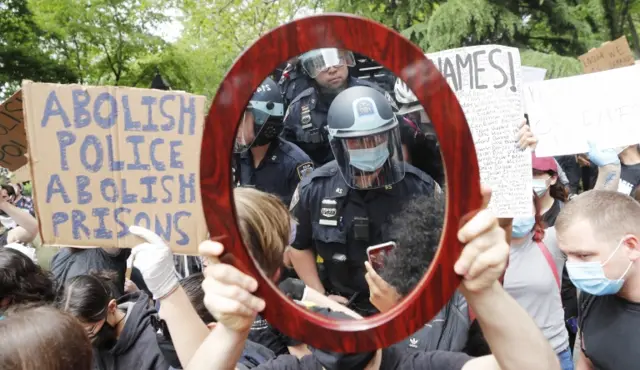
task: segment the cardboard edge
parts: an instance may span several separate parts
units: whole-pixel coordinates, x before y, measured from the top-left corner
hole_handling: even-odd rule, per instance
[[[27,147],[29,172],[31,177],[32,193],[32,199],[37,200],[37,188],[35,178],[35,165],[37,162],[37,158],[34,158],[32,151],[34,144],[30,142],[29,119],[29,112],[27,108],[30,95],[26,90],[31,88],[34,83],[30,80],[23,80],[21,88],[23,103],[23,122],[27,139]],[[36,215],[36,219],[38,224],[38,233],[43,246],[48,244],[43,237],[44,235],[42,227],[40,207],[39,202],[34,201],[34,207]]]

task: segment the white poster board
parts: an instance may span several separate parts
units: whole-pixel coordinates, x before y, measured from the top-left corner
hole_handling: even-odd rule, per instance
[[[547,70],[543,68],[534,67],[526,66],[522,66],[522,80],[523,84],[527,84],[544,80],[546,76]]]
[[[603,149],[640,143],[640,70],[640,66],[635,65],[627,67],[572,77],[544,81],[527,85],[525,89],[525,97],[531,126],[539,141],[536,151],[538,156],[556,156],[588,152],[588,141],[593,141],[598,147]]]
[[[479,162],[481,182],[491,187],[493,192],[489,207],[499,217],[530,216],[532,212],[532,184],[531,153],[527,150],[520,150],[516,142],[517,131],[524,119],[522,101],[522,74],[519,49],[495,45],[485,45],[450,50],[427,54],[445,78],[458,98],[471,130]]]

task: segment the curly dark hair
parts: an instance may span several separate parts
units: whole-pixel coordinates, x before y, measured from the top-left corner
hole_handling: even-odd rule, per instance
[[[443,228],[445,209],[445,196],[437,193],[432,196],[422,196],[407,203],[400,212],[393,217],[390,226],[391,239],[395,241],[397,246],[389,255],[380,276],[391,285],[402,295],[406,295],[415,288],[426,272],[438,248]]]
[[[9,305],[45,304],[53,302],[55,298],[55,283],[52,275],[44,270],[26,255],[16,250],[9,248],[0,248],[0,300],[9,298]]]

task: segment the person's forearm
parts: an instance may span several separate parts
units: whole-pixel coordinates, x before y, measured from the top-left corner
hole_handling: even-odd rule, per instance
[[[621,173],[621,168],[620,164],[611,164],[609,165],[601,166],[598,171],[598,175],[595,186],[594,185],[594,190],[604,190],[617,191]]]
[[[320,307],[324,307],[329,308],[334,311],[342,312],[354,318],[358,319],[362,319],[362,316],[353,311],[349,309],[345,306],[329,298],[323,294],[319,292],[314,289],[307,286],[305,292],[304,301],[311,302]]]
[[[172,340],[174,346],[179,359],[184,368],[190,362],[197,350],[205,340],[209,334],[209,330],[206,325],[198,315],[182,287],[178,287],[175,291],[164,298],[160,300],[160,308],[159,315],[167,324]]]
[[[559,361],[553,349],[533,320],[521,306],[496,282],[491,288],[479,293],[472,293],[460,288],[470,306],[476,314],[484,335],[501,370],[560,370]],[[521,350],[526,347],[526,351]]]
[[[182,367],[186,370],[231,370],[235,369],[244,349],[244,345],[248,335],[249,331],[241,333],[230,330],[223,325],[218,324],[211,332],[197,350],[188,365]]]
[[[323,294],[326,292],[319,277],[315,259],[313,252],[309,249],[305,250],[299,250],[292,248],[290,252],[291,261],[296,272],[305,285]]]
[[[577,348],[578,351],[580,351],[577,356],[576,367],[575,365],[575,370],[593,370],[593,367],[591,363],[585,356],[585,355],[580,348]]]
[[[10,203],[6,202],[2,202],[0,205],[0,210],[4,211],[4,212],[16,222],[16,224],[24,229],[31,235],[37,235],[38,231],[38,224],[36,219],[28,212],[17,207]]]

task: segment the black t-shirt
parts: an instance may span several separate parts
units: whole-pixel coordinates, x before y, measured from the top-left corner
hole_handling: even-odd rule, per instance
[[[632,195],[632,191],[640,184],[640,164],[635,164],[629,166],[622,164],[621,167],[621,176],[618,188],[618,192],[620,192],[626,195]]]
[[[66,280],[76,276],[88,274],[93,271],[114,271],[117,275],[116,287],[120,295],[124,295],[124,288],[126,268],[126,261],[131,253],[131,249],[123,249],[116,255],[112,255],[100,248],[90,249],[62,248],[53,258],[51,262],[51,271],[56,279],[60,284],[64,284]]]
[[[428,352],[406,353],[402,350],[397,348],[385,348],[383,352],[380,370],[460,370],[472,357],[462,353],[440,351]],[[308,355],[299,360],[295,357],[290,355],[285,355],[277,358],[255,368],[257,370],[322,370],[323,368],[312,355]]]
[[[564,203],[556,199],[551,207],[545,212],[543,216],[543,220],[547,228],[548,227],[553,227],[555,224],[556,219],[560,212],[562,208],[563,204]]]
[[[640,362],[640,353],[638,346],[640,339],[640,303],[632,303],[616,295],[611,295],[595,297],[584,293],[584,298],[581,294],[581,303],[583,308],[585,300],[591,300],[587,310],[581,310],[582,334],[582,346],[584,353],[598,370],[616,370],[637,369]]]

